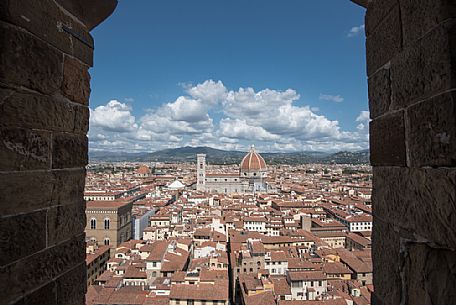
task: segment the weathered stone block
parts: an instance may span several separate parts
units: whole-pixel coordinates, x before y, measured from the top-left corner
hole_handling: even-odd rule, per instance
[[[68,56],[65,56],[64,65],[64,77],[62,87],[62,91],[64,95],[73,101],[84,105],[88,105],[89,101],[90,89],[90,76],[88,71],[88,67],[77,60]]]
[[[409,45],[414,43],[444,20],[456,17],[456,3],[451,0],[399,0],[401,9],[401,15],[403,30],[404,44]]]
[[[42,169],[46,169],[50,168],[50,144],[51,144],[49,132],[41,131],[36,131],[18,128],[0,127],[0,170],[7,171],[12,171]]]
[[[368,78],[369,107],[370,113],[371,118],[375,118],[388,112],[391,102],[391,88],[390,73],[389,68],[383,68]]]
[[[86,135],[78,135],[66,133],[57,133],[53,135],[52,158],[52,168],[66,168],[83,167],[87,165],[88,159],[88,141]]]
[[[400,304],[402,287],[400,274],[401,270],[400,245],[400,237],[398,232],[394,231],[393,226],[377,218],[375,218],[373,225],[372,238],[373,246],[372,250],[374,278],[373,279],[376,296],[382,300],[384,304]]]
[[[58,304],[73,305],[85,305],[85,301],[86,285],[75,285],[75,283],[86,283],[87,279],[87,267],[84,262],[57,279],[57,284],[58,292],[57,296]]]
[[[88,29],[91,30],[99,24],[111,14],[114,10],[117,5],[118,0],[107,0],[95,2],[91,1],[89,6],[85,3],[71,0],[55,0],[69,12],[74,15],[85,24]]]
[[[62,76],[63,54],[59,51],[46,43],[31,35],[12,26],[0,22],[0,30],[3,34],[0,37],[0,45],[9,47],[1,49],[0,56],[0,81],[9,84],[26,87],[47,94],[52,94],[60,89],[62,80]]]
[[[91,57],[87,55],[94,51],[91,47],[89,51],[81,52],[75,42],[76,36],[80,37],[93,47],[93,39],[84,25],[73,18],[52,0],[42,0],[38,1],[30,0],[24,0],[20,1],[9,1],[4,5],[4,9],[0,13],[0,18],[13,24],[23,28],[44,40],[63,52],[77,57],[92,67],[93,62]],[[62,29],[64,25],[77,35],[74,36]]]
[[[393,59],[391,63],[392,109],[401,109],[438,93],[455,87],[455,64],[456,54],[452,45],[455,41],[456,27],[454,22],[446,22],[426,35],[426,36],[414,45],[406,49],[398,56]]]
[[[52,174],[49,172],[18,172],[14,173],[0,173],[0,185],[2,186],[2,190],[0,193],[0,214],[4,216],[19,213],[26,213],[49,206],[51,201],[53,188],[52,179]]]
[[[391,11],[393,7],[398,7],[398,0],[383,0],[381,1],[368,1],[368,5],[365,18],[365,22],[366,36],[370,36],[372,32],[376,31],[377,26],[380,24]]]
[[[47,246],[50,246],[79,235],[84,232],[86,222],[85,209],[85,202],[81,198],[80,203],[54,207],[47,211]]]
[[[371,164],[375,166],[395,165],[396,166],[406,166],[405,130],[404,119],[404,111],[399,111],[379,117],[370,122],[370,156]]]
[[[72,40],[72,52],[71,54],[90,66],[93,66],[93,54],[94,50],[90,45],[94,46],[93,45],[93,40],[89,33],[88,38],[83,41],[79,40],[80,39],[74,38]]]
[[[382,22],[378,26],[375,31],[368,36],[366,40],[366,55],[368,76],[374,74],[378,69],[386,64],[396,55],[402,50],[402,37],[401,28],[400,11],[398,5],[395,8],[391,10]]]
[[[0,126],[7,126],[37,129],[43,129],[53,131],[62,131],[73,132],[74,126],[76,111],[75,110],[76,106],[66,101],[62,98],[54,98],[37,94],[15,93],[6,98],[0,106]]]
[[[373,211],[375,219],[379,219],[392,224],[408,232],[413,232],[414,236],[431,241],[440,246],[450,248],[456,248],[456,206],[456,170],[447,168],[435,169],[429,168],[425,169],[396,167],[374,167],[373,194]]]
[[[6,265],[26,256],[30,255],[45,248],[46,246],[46,211],[39,211],[33,213],[16,215],[18,216],[4,217],[0,218],[0,254],[0,266]]]
[[[80,204],[83,197],[84,188],[85,184],[85,168],[80,168],[78,169],[74,169],[62,171],[60,170],[53,172],[53,186],[55,190],[52,195],[51,201],[53,205]]]
[[[404,274],[406,281],[406,287],[405,304],[423,305],[444,304],[453,304],[456,298],[456,252],[444,249],[432,248],[425,244],[413,243],[408,245],[405,263]]]
[[[0,84],[0,106],[4,101],[4,100],[8,98],[10,95],[14,94],[14,91],[12,89],[3,87]]]
[[[29,213],[39,209],[43,209],[52,206],[68,204],[76,204],[82,200],[85,180],[85,169],[81,169],[71,170],[45,171],[6,173],[0,173],[0,184],[2,187],[0,194],[0,214],[4,216],[21,213]]]
[[[24,304],[27,305],[50,305],[65,304],[63,303],[58,304],[57,300],[57,286],[56,282],[53,281],[48,284],[29,294],[24,297]]]
[[[25,259],[20,260],[5,267],[0,267],[0,278],[3,289],[0,290],[0,296],[1,304],[7,304],[11,301],[20,297],[23,293],[48,283],[58,276],[63,274],[80,264],[85,262],[85,234],[82,234],[76,238],[35,254]]]
[[[413,105],[407,111],[408,127],[408,149],[410,156],[410,166],[422,167],[425,166],[445,166],[454,167],[456,163],[456,93],[450,92],[429,99],[423,102]]]
[[[89,114],[90,116],[89,108],[84,106],[75,106],[75,112],[74,129],[74,133],[82,134],[86,135],[88,133],[89,127]]]

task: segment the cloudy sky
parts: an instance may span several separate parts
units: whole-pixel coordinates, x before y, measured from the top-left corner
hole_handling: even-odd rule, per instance
[[[132,151],[153,151],[164,148],[187,146],[210,146],[215,148],[244,150],[252,143],[261,151],[299,151],[310,150],[331,151],[364,149],[368,147],[367,87],[365,73],[363,9],[345,0],[280,0],[229,0],[155,0],[121,1],[114,15],[92,32],[95,42],[95,67],[91,69],[92,83],[89,141],[91,150]]]

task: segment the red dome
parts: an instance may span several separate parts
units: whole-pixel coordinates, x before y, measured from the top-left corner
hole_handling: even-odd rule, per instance
[[[261,155],[257,153],[253,145],[252,146],[249,153],[245,156],[241,162],[240,167],[240,169],[246,171],[250,171],[265,170],[266,168],[266,164],[264,160],[261,156]]]
[[[150,174],[150,172],[151,172],[149,167],[145,165],[141,165],[136,171],[137,174],[142,174],[142,175],[146,174]]]

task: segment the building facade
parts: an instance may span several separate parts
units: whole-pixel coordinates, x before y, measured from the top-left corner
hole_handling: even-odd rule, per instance
[[[268,184],[266,183],[267,171],[266,163],[261,155],[257,153],[253,145],[250,150],[246,155],[245,155],[240,164],[238,173],[206,173],[206,154],[197,154],[197,184],[196,189],[202,191],[221,193],[239,193],[264,192],[268,190]]]
[[[85,231],[86,233],[86,240],[110,246],[110,248],[114,249],[123,242],[131,239],[132,233],[131,217],[132,205],[132,201],[123,201],[118,200],[114,201],[91,201],[87,202],[86,215],[87,222]]]
[[[106,269],[108,261],[110,257],[110,247],[107,245],[99,245],[93,244],[87,246],[86,251],[87,278],[87,285],[92,285],[97,277],[99,277]]]

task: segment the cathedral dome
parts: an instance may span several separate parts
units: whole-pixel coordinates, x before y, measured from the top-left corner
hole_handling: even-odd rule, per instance
[[[259,171],[266,170],[266,164],[263,158],[260,154],[257,153],[253,145],[252,146],[249,152],[242,160],[240,166],[241,171]]]

